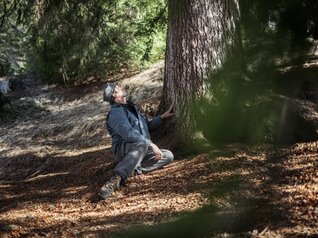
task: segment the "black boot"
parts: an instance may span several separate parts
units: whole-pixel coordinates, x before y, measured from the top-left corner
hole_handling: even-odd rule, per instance
[[[120,177],[116,175],[112,176],[110,180],[104,184],[102,188],[100,190],[98,194],[98,195],[104,199],[108,198],[114,191],[114,190],[119,188],[120,186],[121,181],[121,177]]]

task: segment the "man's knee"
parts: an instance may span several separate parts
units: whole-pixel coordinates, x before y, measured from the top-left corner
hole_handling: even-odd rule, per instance
[[[163,156],[163,158],[167,161],[165,162],[170,163],[174,160],[174,156],[172,152],[168,150],[164,149],[162,150]]]

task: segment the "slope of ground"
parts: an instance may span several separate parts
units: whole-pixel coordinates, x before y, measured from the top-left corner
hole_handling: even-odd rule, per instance
[[[317,170],[318,142],[299,143],[292,146],[276,148],[271,146],[252,147],[236,144],[211,148],[208,153],[188,157],[176,158],[175,162],[163,169],[140,176],[134,176],[129,179],[126,186],[115,193],[109,200],[100,201],[96,195],[100,187],[111,175],[111,171],[114,166],[110,149],[110,140],[104,127],[104,115],[109,109],[109,105],[102,102],[103,85],[99,83],[63,88],[45,85],[35,82],[30,78],[24,78],[24,86],[14,92],[12,96],[12,106],[16,112],[9,122],[0,126],[0,237],[97,237],[120,236],[127,237],[127,234],[117,232],[144,225],[140,229],[149,236],[160,237],[166,236],[203,237],[209,236],[226,237],[313,237],[318,235],[317,221],[318,215],[318,175]],[[163,63],[160,62],[141,74],[121,80],[133,94],[133,99],[148,111],[157,106],[161,94]],[[128,230],[131,236],[140,236],[140,230],[132,232]]]

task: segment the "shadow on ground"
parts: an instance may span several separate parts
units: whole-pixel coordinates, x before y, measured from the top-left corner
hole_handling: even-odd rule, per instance
[[[25,203],[31,203],[35,204],[46,203],[53,203],[61,198],[66,199],[79,198],[96,193],[106,178],[110,177],[110,174],[114,165],[113,157],[109,149],[83,153],[79,155],[67,157],[61,156],[47,157],[43,158],[30,154],[25,154],[14,157],[1,159],[0,186],[1,195],[0,202],[0,208],[1,212],[9,211]]]
[[[297,170],[291,171],[289,167],[284,167],[282,162],[288,159],[289,154],[284,150],[272,148],[266,151],[266,155],[261,159],[250,159],[251,157],[260,156],[264,151],[247,153],[243,156],[237,154],[232,157],[217,157],[214,151],[204,158],[216,161],[207,165],[213,167],[213,171],[208,169],[210,173],[217,173],[217,171],[228,176],[219,176],[201,187],[208,191],[206,195],[210,200],[210,204],[194,212],[189,212],[177,215],[173,221],[163,223],[151,226],[147,225],[144,226],[140,225],[112,233],[112,237],[224,237],[264,237],[280,236],[279,231],[283,229],[291,229],[283,235],[294,237],[303,237],[302,232],[290,231],[298,225],[289,218],[295,214],[291,213],[290,207],[294,206],[293,201],[287,202],[282,200],[286,197],[286,193],[278,189],[291,182],[285,179],[292,174],[299,174]],[[195,188],[200,190],[200,184]],[[294,196],[294,194],[289,194],[289,196]]]

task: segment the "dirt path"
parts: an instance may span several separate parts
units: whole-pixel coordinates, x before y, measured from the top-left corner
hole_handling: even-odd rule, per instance
[[[318,142],[304,143],[285,148],[261,147],[248,147],[238,144],[212,148],[209,153],[188,157],[177,157],[175,162],[164,169],[141,176],[133,176],[127,181],[127,186],[118,191],[109,200],[101,201],[95,195],[106,179],[110,177],[113,166],[113,158],[109,150],[110,140],[103,126],[105,114],[110,107],[102,102],[101,92],[102,84],[93,84],[65,89],[46,85],[29,83],[27,81],[24,88],[20,89],[13,104],[17,110],[10,124],[1,125],[0,140],[0,237],[107,237],[136,226],[162,227],[166,229],[148,230],[148,236],[166,236],[201,237],[206,236],[229,237],[302,237],[318,235],[318,174],[317,170]],[[156,105],[160,96],[162,66],[162,62],[145,72],[123,81],[132,90],[140,90],[135,101]],[[140,230],[128,234],[140,236]],[[144,89],[145,81],[149,87]]]

